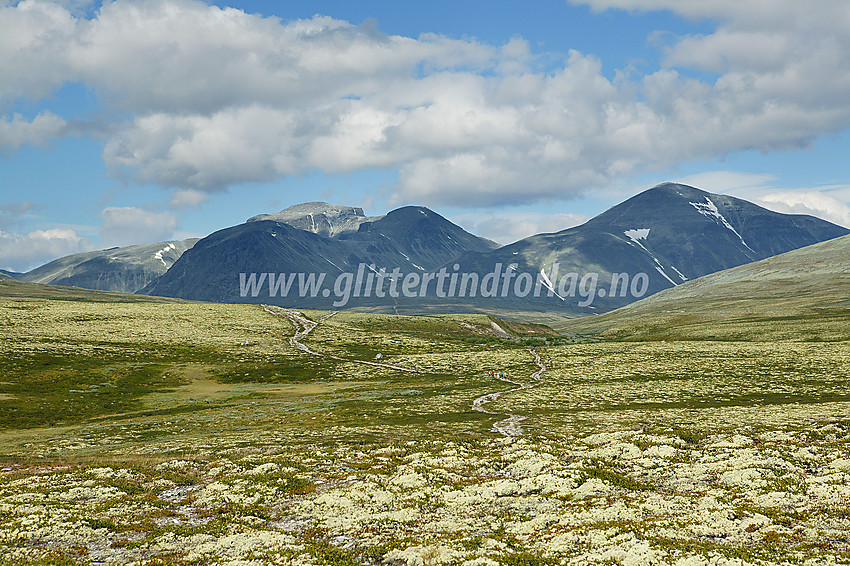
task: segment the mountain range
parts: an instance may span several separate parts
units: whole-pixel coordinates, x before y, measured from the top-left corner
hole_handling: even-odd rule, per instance
[[[471,234],[427,208],[410,206],[397,209],[378,219],[368,219],[359,208],[352,214],[320,214],[314,211],[306,213],[311,219],[319,217],[315,232],[295,227],[303,224],[303,216],[294,217],[289,209],[269,219],[255,217],[243,224],[220,230],[203,239],[183,255],[168,272],[140,291],[145,294],[176,297],[187,299],[226,302],[263,302],[288,305],[301,304],[320,308],[331,304],[327,297],[276,297],[267,292],[244,295],[241,290],[239,274],[327,274],[328,282],[343,273],[357,272],[362,264],[398,269],[403,272],[429,272],[467,252],[483,252],[497,247],[494,243]]]
[[[780,214],[734,197],[709,193],[686,185],[666,183],[646,190],[577,227],[550,234],[538,234],[503,247],[466,231],[425,207],[410,206],[397,209],[381,217],[367,217],[362,209],[317,202],[295,205],[278,213],[258,215],[196,241],[169,242],[79,254],[56,260],[25,274],[11,274],[21,279],[204,301],[269,303],[306,308],[355,308],[392,312],[443,312],[456,310],[550,312],[574,315],[605,312],[702,276],[849,234],[847,229],[811,216]],[[408,276],[415,285],[403,287]],[[395,269],[398,277],[387,277]]]
[[[180,241],[169,241],[152,244],[136,245],[75,254],[59,258],[30,271],[12,275],[17,279],[30,282],[79,287],[96,290],[135,293],[166,272],[186,250],[192,247],[199,239],[194,238]]]
[[[367,218],[361,209],[316,203],[294,206],[277,214],[257,216],[240,225],[221,230],[200,241],[176,262],[175,266],[140,292],[149,294],[221,302],[263,302],[315,308],[348,307],[400,312],[471,309],[481,310],[554,311],[577,314],[603,312],[704,275],[847,234],[848,230],[815,217],[776,213],[737,198],[709,193],[686,185],[666,183],[647,190],[577,227],[552,234],[536,235],[502,247],[472,235],[424,207],[403,207],[378,218]],[[405,293],[400,280],[393,295],[390,282],[380,277],[381,267],[386,274],[396,267],[401,277],[412,277],[411,293]],[[304,292],[294,274],[326,274],[326,280]],[[344,273],[356,274],[356,281],[343,281],[355,290],[337,284]],[[442,272],[443,280],[424,281]]]

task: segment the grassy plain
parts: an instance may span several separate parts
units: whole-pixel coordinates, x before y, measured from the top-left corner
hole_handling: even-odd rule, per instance
[[[322,321],[302,342],[327,357],[300,352],[288,342],[295,329],[289,320],[254,305],[219,305],[88,294],[0,280],[0,564],[377,564],[493,566],[538,566],[560,564],[813,564],[850,563],[850,388],[850,342],[832,336],[833,321],[823,321],[829,340],[797,341],[774,338],[794,322],[776,320],[766,339],[678,340],[589,339],[572,344],[540,327],[498,322],[484,315],[402,316],[342,312]],[[540,383],[487,404],[498,416],[472,410],[474,398],[514,387],[488,375],[494,369],[521,383],[537,370],[531,348],[546,366]],[[525,416],[523,436],[505,437],[493,431],[493,423],[509,414]],[[416,372],[362,364],[379,359]],[[329,313],[303,312],[317,322]]]

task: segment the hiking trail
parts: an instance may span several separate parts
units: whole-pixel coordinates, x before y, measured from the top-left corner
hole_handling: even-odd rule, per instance
[[[336,315],[339,310],[323,316],[316,321],[311,320],[300,312],[269,305],[261,305],[265,311],[275,316],[284,316],[292,323],[295,329],[295,333],[289,337],[289,343],[295,348],[309,354],[342,361],[387,368],[410,373],[426,373],[419,370],[381,362],[348,358],[320,352],[313,349],[300,341],[308,335],[322,322]]]
[[[486,414],[495,415],[503,414],[489,410],[484,406],[507,394],[532,388],[542,383],[541,377],[546,368],[541,359],[540,355],[533,349],[527,350],[534,356],[534,360],[539,369],[529,376],[529,382],[525,383],[515,381],[505,377],[497,377],[497,379],[518,386],[508,390],[486,394],[475,399],[472,405],[472,409]],[[492,430],[506,436],[519,436],[525,433],[521,423],[527,416],[508,413],[508,417],[494,423]]]

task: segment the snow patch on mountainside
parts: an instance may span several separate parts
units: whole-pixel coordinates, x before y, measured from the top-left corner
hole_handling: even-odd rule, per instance
[[[679,285],[666,273],[662,264],[654,254],[646,248],[640,240],[646,240],[650,232],[650,228],[646,228],[642,229],[627,230],[623,234],[630,239],[633,245],[637,245],[652,257],[652,258],[656,264],[655,269],[666,279],[675,286]],[[678,269],[671,265],[674,271],[681,277],[683,282],[688,279],[680,273]]]
[[[637,243],[641,239],[646,240],[650,232],[649,227],[644,229],[640,229],[628,230],[623,233],[634,242]]]
[[[717,207],[709,197],[705,197],[706,203],[696,202],[689,202],[699,213],[718,222],[735,234],[746,248],[755,253],[736,230],[719,211]]]
[[[176,249],[176,245],[173,243],[168,243],[165,247],[154,254],[154,258],[160,260],[167,269],[168,265],[164,259],[163,260],[162,254],[168,252],[169,250]]]
[[[671,264],[670,266],[679,276],[682,280],[683,281],[687,281],[688,279],[688,277],[681,273],[675,266]]]
[[[549,290],[556,296],[563,301],[565,301],[564,297],[563,297],[557,293],[552,282],[545,272],[545,268],[541,268],[540,272],[544,286]]]

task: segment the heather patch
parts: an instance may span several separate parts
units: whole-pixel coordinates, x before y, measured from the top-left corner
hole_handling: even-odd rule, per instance
[[[304,312],[318,326],[300,340],[313,354],[292,346],[293,323],[258,306],[32,301],[23,309],[14,301],[0,304],[14,331],[0,335],[2,378],[0,385],[0,564],[377,564],[495,566],[538,566],[558,564],[839,564],[850,560],[850,481],[850,424],[844,382],[850,368],[849,344],[696,342],[537,344],[531,352],[523,341],[487,334],[491,319],[476,316],[398,317]],[[504,436],[493,426],[510,415],[524,418],[518,435]],[[512,389],[486,403],[487,413],[473,409],[476,398]],[[502,372],[521,387],[490,376],[491,371]]]

